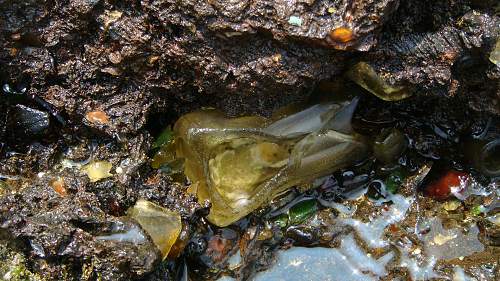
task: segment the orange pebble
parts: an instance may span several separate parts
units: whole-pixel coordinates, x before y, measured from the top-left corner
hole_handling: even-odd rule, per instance
[[[394,224],[392,224],[389,226],[389,230],[394,233],[398,232],[399,230],[398,226]]]
[[[89,122],[97,124],[106,124],[109,122],[109,118],[107,114],[103,111],[91,111],[93,112],[88,112],[85,117]]]
[[[51,184],[51,185],[55,192],[62,196],[66,196],[67,195],[67,191],[65,187],[64,181],[62,178],[58,178],[58,179],[53,181]]]
[[[340,27],[332,30],[329,34],[330,38],[335,41],[341,43],[346,43],[352,40],[353,40],[353,34],[352,30],[346,27]]]

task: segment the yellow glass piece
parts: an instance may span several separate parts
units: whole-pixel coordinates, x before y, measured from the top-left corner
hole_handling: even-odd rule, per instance
[[[250,143],[242,144],[234,149],[228,149],[218,154],[213,158],[209,160],[209,173],[211,182],[219,194],[224,194],[227,199],[231,201],[248,198],[254,195],[254,186],[272,177],[282,166],[286,165],[289,154],[286,149],[275,143],[265,142],[261,143]]]
[[[86,173],[89,178],[91,182],[96,182],[102,179],[107,178],[113,176],[110,172],[112,168],[112,164],[110,162],[106,161],[93,161],[88,164],[82,167],[82,170]]]
[[[171,248],[177,240],[182,228],[181,218],[179,214],[164,208],[146,200],[139,199],[134,206],[127,211],[128,215],[139,223],[143,229],[151,238],[162,254],[164,260],[166,258]]]
[[[405,87],[401,86],[393,86],[389,84],[378,75],[372,67],[368,64],[364,62],[359,62],[350,69],[347,73],[348,77],[366,90],[370,92],[379,98],[386,101],[398,101],[410,97],[411,93]]]

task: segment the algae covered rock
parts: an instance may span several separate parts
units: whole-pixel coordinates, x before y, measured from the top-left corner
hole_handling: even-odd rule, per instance
[[[26,263],[26,259],[24,255],[15,251],[9,250],[6,245],[0,243],[0,279],[4,280],[15,281],[38,281],[45,280],[37,274],[30,271]]]

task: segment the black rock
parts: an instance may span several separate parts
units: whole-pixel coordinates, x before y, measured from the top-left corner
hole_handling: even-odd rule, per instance
[[[7,135],[9,139],[13,139],[21,141],[25,138],[31,138],[42,135],[49,129],[50,123],[49,114],[45,112],[22,105],[16,105],[8,111],[7,122]]]

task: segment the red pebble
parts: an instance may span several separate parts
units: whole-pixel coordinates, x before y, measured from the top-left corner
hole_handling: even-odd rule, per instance
[[[466,182],[469,176],[465,173],[456,171],[449,171],[442,177],[438,180],[431,183],[425,189],[425,194],[428,196],[438,200],[445,200],[450,196],[452,192],[452,188],[461,188],[457,191],[460,193],[465,186],[462,182]]]

